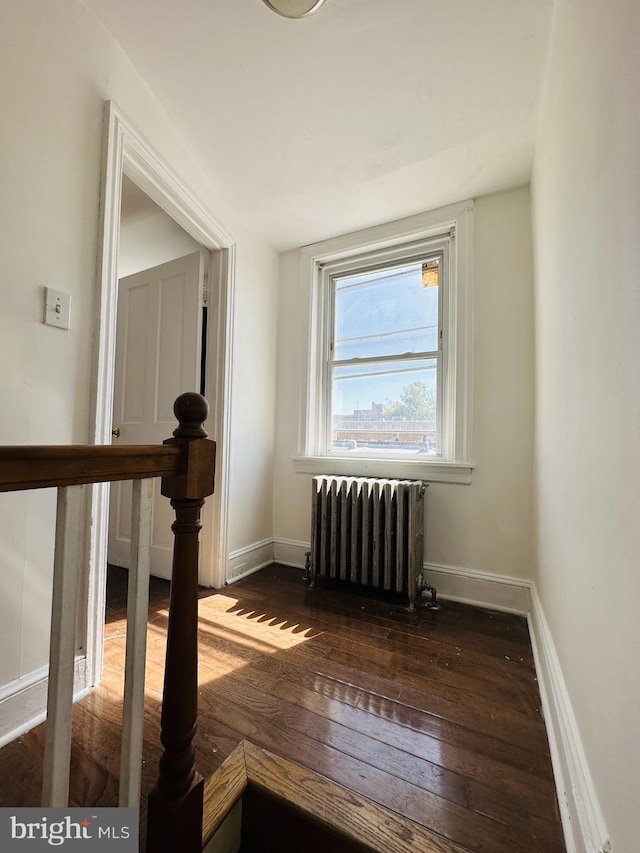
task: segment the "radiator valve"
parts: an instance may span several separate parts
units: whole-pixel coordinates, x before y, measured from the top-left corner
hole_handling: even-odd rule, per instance
[[[430,609],[434,609],[435,610],[440,609],[440,605],[437,599],[437,590],[433,585],[426,583],[426,582],[422,573],[418,577],[418,589],[419,591],[418,596],[419,602]],[[430,601],[422,600],[427,597],[427,593],[431,596]]]
[[[315,577],[312,572],[311,563],[311,551],[307,551],[305,554],[305,562],[304,573],[301,579],[308,584],[310,589],[315,587]]]

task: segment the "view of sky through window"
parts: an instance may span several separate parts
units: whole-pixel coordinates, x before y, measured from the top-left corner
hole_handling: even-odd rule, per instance
[[[431,275],[426,275],[424,259],[400,265],[335,278],[332,377],[332,411],[333,443],[357,441],[354,430],[360,429],[360,440],[364,437],[363,429],[352,421],[367,422],[366,430],[388,431],[405,423],[421,434],[413,440],[406,435],[402,444],[421,444],[421,450],[435,442],[435,432],[438,371],[439,299],[438,273],[434,276],[432,271],[441,261],[430,258]],[[397,435],[380,435],[374,443],[399,442]]]

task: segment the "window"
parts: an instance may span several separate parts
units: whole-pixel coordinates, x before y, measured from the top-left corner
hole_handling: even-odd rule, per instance
[[[373,258],[364,264],[328,265],[328,291],[332,323],[326,365],[327,374],[325,403],[328,420],[325,431],[326,451],[411,457],[420,454],[441,455],[440,431],[443,357],[444,338],[440,318],[443,287],[439,284],[445,272],[445,254],[440,250],[406,252],[402,260],[377,264]]]
[[[302,251],[302,298],[309,310],[309,344],[301,416],[301,451],[294,461],[298,471],[421,478],[449,482],[470,482],[471,344],[470,285],[471,207],[469,203],[312,246]]]

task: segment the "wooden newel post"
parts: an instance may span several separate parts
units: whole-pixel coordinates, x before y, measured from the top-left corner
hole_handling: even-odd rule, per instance
[[[162,479],[161,493],[170,499],[176,515],[172,529],[175,534],[160,738],[165,750],[160,760],[158,783],[148,797],[147,852],[152,853],[200,853],[202,849],[203,778],[195,771],[193,739],[196,731],[198,684],[197,676],[198,604],[198,537],[201,526],[200,513],[205,498],[214,491],[215,442],[208,440],[203,424],[210,410],[206,399],[195,392],[180,395],[173,406],[179,423],[173,438],[163,443],[181,446],[184,456],[184,466],[180,474]]]

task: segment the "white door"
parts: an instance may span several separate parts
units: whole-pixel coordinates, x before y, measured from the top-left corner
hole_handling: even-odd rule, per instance
[[[184,257],[122,279],[119,283],[117,323],[113,425],[120,428],[120,435],[112,441],[123,444],[160,444],[171,435],[177,424],[173,412],[174,399],[185,391],[200,391],[202,304],[205,258],[204,253],[197,252]],[[128,567],[130,527],[131,482],[112,483],[110,503],[108,561],[117,566]],[[160,479],[155,481],[152,520],[151,573],[168,580],[171,575],[173,540],[171,529],[173,513],[168,499],[160,495]]]

